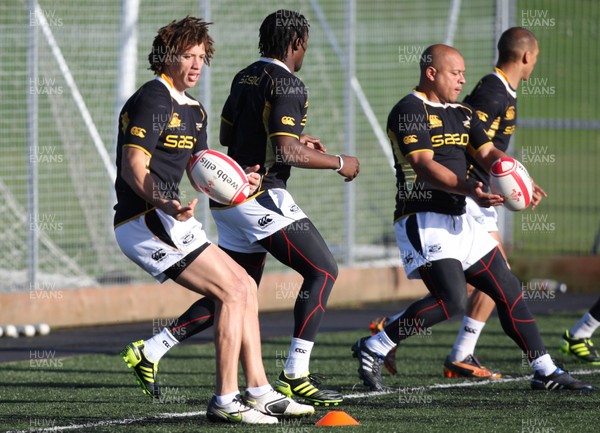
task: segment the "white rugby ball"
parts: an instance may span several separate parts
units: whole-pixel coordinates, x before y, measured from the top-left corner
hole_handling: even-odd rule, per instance
[[[246,175],[237,162],[227,155],[218,151],[209,149],[200,152],[192,157],[189,163],[189,168],[190,180],[195,190],[205,193],[216,202],[227,205],[232,205],[241,203],[248,197],[250,189],[249,183]]]
[[[531,178],[523,165],[514,158],[505,157],[497,160],[493,163],[490,172],[490,184],[492,193],[501,195],[505,198],[504,206],[511,211],[520,211],[527,208],[531,202],[533,191],[533,184]]]

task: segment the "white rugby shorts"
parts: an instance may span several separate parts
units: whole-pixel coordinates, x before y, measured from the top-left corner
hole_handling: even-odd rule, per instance
[[[486,207],[481,207],[470,197],[466,197],[466,213],[472,216],[475,220],[477,222],[483,225],[487,232],[498,232],[499,230],[497,223],[498,221],[498,215],[496,210],[494,206]]]
[[[201,247],[209,242],[200,222],[193,217],[185,221],[179,221],[159,209],[155,209],[116,227],[115,232],[117,243],[125,255],[160,282],[164,282],[168,278],[163,272],[184,258],[190,253]],[[159,217],[157,222],[155,217],[151,225],[146,219],[152,211]]]
[[[486,230],[482,225],[478,223],[468,214],[458,215],[449,215],[431,212],[420,212],[413,215],[400,219],[394,225],[397,243],[401,254],[401,259],[408,279],[421,279],[417,268],[432,261],[451,258],[461,262],[463,270],[466,270],[495,247],[498,243]]]
[[[249,253],[265,252],[265,250],[257,241],[269,236],[294,222],[307,217],[285,189],[276,188],[268,190],[254,198],[238,205],[224,208],[212,208],[211,212],[217,227],[219,246],[236,252]]]

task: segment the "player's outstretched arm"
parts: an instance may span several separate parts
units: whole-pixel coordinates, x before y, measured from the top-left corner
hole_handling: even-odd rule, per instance
[[[356,157],[345,155],[333,155],[327,154],[303,144],[295,137],[284,135],[277,135],[272,138],[273,142],[282,161],[290,165],[301,168],[324,169],[332,169],[337,171],[348,182],[353,180],[359,173],[359,162]]]

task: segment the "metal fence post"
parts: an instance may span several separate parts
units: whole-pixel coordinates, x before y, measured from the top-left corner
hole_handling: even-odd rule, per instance
[[[27,139],[28,159],[28,221],[27,239],[28,249],[27,258],[29,290],[33,289],[37,283],[39,260],[39,229],[36,221],[39,212],[38,193],[38,161],[37,157],[38,141],[38,92],[31,89],[31,84],[36,82],[38,74],[38,43],[37,20],[37,0],[28,0],[29,13],[28,48],[28,72],[30,84],[30,90],[28,94],[27,113],[28,122],[26,135]]]
[[[352,81],[355,76],[356,66],[355,49],[356,41],[355,37],[356,19],[356,5],[355,0],[347,0],[346,4],[345,25],[346,30],[345,83],[344,99],[345,103],[345,137],[344,150],[347,155],[355,155],[355,114],[354,95],[352,85]],[[344,227],[344,239],[342,243],[344,245],[343,258],[344,265],[351,265],[354,261],[355,235],[355,228],[356,190],[354,182],[349,182],[344,189],[344,204],[346,208]]]

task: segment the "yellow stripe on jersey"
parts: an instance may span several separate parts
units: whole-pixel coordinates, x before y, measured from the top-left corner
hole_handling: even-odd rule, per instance
[[[142,151],[150,158],[152,158],[152,155],[144,148],[138,145],[134,144],[127,144],[123,145],[123,148],[128,147],[129,147],[138,149]]]
[[[488,141],[480,146],[480,147],[476,149],[469,143],[467,147],[467,152],[473,157],[485,147],[489,145],[493,145],[493,143],[492,141]]]
[[[510,83],[510,81],[505,73],[500,68],[496,67],[494,67],[494,71],[498,73],[498,74],[502,76],[507,83]]]
[[[284,132],[276,132],[269,135],[269,138],[271,138],[275,136],[288,136],[293,137],[299,140],[299,136],[295,134]]]
[[[406,154],[406,156],[412,155],[412,154],[420,152],[429,152],[433,153],[435,152],[431,149],[418,149],[413,151],[412,151]]]
[[[168,88],[171,98],[175,100],[179,105],[199,106],[201,104],[197,100],[190,98],[186,93],[182,94],[176,90],[171,79],[167,76],[165,74],[161,74],[160,77],[155,78],[162,82]]]

